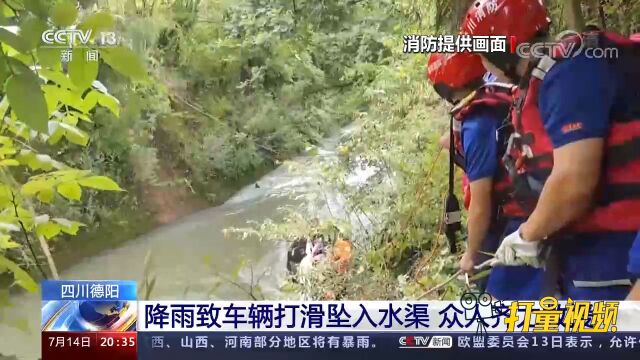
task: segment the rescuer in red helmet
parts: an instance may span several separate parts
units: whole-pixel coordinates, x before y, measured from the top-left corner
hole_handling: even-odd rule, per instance
[[[521,264],[523,259],[533,259],[541,245],[551,242],[557,247],[564,295],[573,299],[625,299],[633,279],[627,268],[630,247],[640,226],[640,102],[640,44],[616,34],[595,31],[562,38],[555,47],[542,56],[533,52],[525,57],[509,51],[479,54],[486,68],[500,77],[519,84],[512,113],[512,124],[515,131],[503,160],[514,184],[516,198],[531,214],[518,230],[507,236],[496,253],[496,263]],[[461,32],[474,36],[508,36],[512,45],[545,41],[550,23],[542,1],[520,0],[480,0],[473,3],[464,18]],[[618,49],[614,56],[607,56],[605,49]]]
[[[508,116],[511,103],[511,85],[492,83],[484,84],[483,76],[485,71],[478,57],[467,53],[441,54],[435,53],[429,57],[427,76],[438,94],[449,102],[456,105],[451,112],[452,117],[449,136],[450,162],[457,158],[457,164],[464,170],[469,181],[470,201],[468,205],[468,246],[459,264],[464,272],[471,273],[482,258],[481,252],[494,252],[507,228],[513,232],[522,222],[524,213],[509,195],[511,187],[508,175],[500,164],[500,148],[504,148],[505,134],[501,126],[503,122]],[[510,267],[496,266],[491,272],[486,285],[486,291],[496,298],[514,300],[537,298],[541,296],[543,277],[543,271],[529,266]],[[452,164],[450,164],[450,193],[453,180]]]

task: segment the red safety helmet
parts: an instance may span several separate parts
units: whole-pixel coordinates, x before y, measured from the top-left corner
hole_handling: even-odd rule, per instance
[[[547,31],[551,22],[542,0],[478,0],[472,4],[462,21],[461,32],[467,34],[474,36],[514,36],[516,44],[529,41],[534,38],[537,33],[542,30]]]
[[[451,101],[450,98],[454,91],[461,90],[476,83],[481,84],[482,78],[486,71],[479,57],[469,53],[455,53],[451,54],[433,53],[429,58],[427,68],[427,78],[433,85],[439,95],[446,99]]]

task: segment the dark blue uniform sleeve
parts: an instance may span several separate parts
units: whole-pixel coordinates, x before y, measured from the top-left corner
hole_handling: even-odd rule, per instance
[[[581,55],[574,58],[566,59],[559,62],[549,71],[542,83],[539,93],[539,108],[545,128],[555,148],[577,141],[590,138],[605,138],[608,132],[611,109],[614,103],[616,88],[614,73],[609,64],[603,59],[594,59]]]
[[[640,278],[640,232],[635,240],[635,241],[631,249],[629,263],[628,267],[628,271],[632,274],[637,278]]]
[[[498,167],[496,133],[497,125],[502,119],[497,112],[490,108],[486,108],[475,111],[467,116],[464,120],[462,127],[462,138],[465,161],[465,170],[470,182],[489,177],[493,177]]]

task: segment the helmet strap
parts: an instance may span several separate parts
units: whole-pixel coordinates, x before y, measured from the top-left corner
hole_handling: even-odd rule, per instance
[[[489,52],[482,55],[490,62],[495,66],[504,72],[505,75],[514,83],[519,83],[521,78],[518,74],[516,70],[519,63],[521,59],[517,54],[508,53],[504,52]]]

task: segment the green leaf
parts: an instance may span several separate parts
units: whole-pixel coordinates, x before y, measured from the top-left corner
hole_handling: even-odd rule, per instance
[[[38,192],[37,197],[39,201],[49,204],[53,199],[55,194],[52,188],[50,187],[48,188],[42,189],[42,190]]]
[[[38,291],[38,285],[28,273],[23,270],[15,263],[0,254],[0,269],[7,269],[12,272],[14,277],[15,283],[23,288],[28,291],[33,293]]]
[[[43,32],[49,28],[44,20],[34,16],[28,16],[22,21],[19,34],[22,38],[29,50],[35,49],[41,42],[41,37]]]
[[[62,1],[53,6],[51,12],[51,16],[53,23],[59,27],[68,27],[74,24],[78,14],[78,11],[74,2],[68,1]]]
[[[133,80],[143,81],[147,79],[147,71],[138,57],[132,50],[126,47],[121,46],[113,48],[104,48],[100,50],[102,57],[107,64],[120,73],[127,76]]]
[[[58,90],[55,86],[46,85],[42,87],[43,91],[44,91],[45,101],[47,105],[48,115],[50,118],[58,109],[58,98],[57,94]],[[49,90],[49,86],[55,89],[54,91]]]
[[[81,97],[80,93],[74,90],[59,89],[58,93],[57,91],[58,98],[62,103],[77,109],[83,109],[84,107],[88,107],[85,100]]]
[[[8,66],[3,56],[0,56],[0,84],[4,85],[4,84],[6,80],[10,75],[11,74]],[[0,118],[2,118],[4,114],[2,114],[1,116],[0,114]]]
[[[64,115],[63,120],[64,123],[72,126],[76,126],[78,122],[78,118],[75,114],[74,112],[69,112]]]
[[[58,123],[59,127],[63,128],[65,131],[65,137],[71,142],[78,145],[86,146],[89,140],[88,134],[74,126],[64,123]]]
[[[43,236],[47,239],[51,239],[57,235],[61,232],[61,228],[58,224],[50,222],[45,222],[47,223],[37,225],[36,228],[36,233],[41,236]]]
[[[37,154],[31,151],[23,149],[15,158],[23,164],[29,166],[33,170],[37,170],[42,169],[46,171],[52,170],[54,167],[59,169],[60,164],[54,160],[48,155],[44,154]],[[32,176],[29,181],[45,181],[48,179],[36,176]]]
[[[14,62],[16,63],[20,63],[20,65],[22,65],[24,70],[31,72],[33,72],[29,67],[33,65],[34,61],[31,55],[31,51],[30,51],[26,53],[16,53],[12,55],[9,57],[9,61],[13,64]],[[14,71],[17,72],[19,71]]]
[[[21,74],[32,77],[33,79],[38,80],[38,75],[29,67],[32,63],[32,59],[28,56],[29,60],[26,63],[17,59],[19,55],[15,57],[9,57],[6,59],[8,63],[14,74]],[[27,58],[27,56],[25,55],[21,57]]]
[[[40,0],[22,0],[22,4],[23,3],[25,8],[39,17],[45,19],[48,17],[48,13],[47,9],[46,4],[44,1]]]
[[[111,179],[105,176],[91,176],[84,178],[78,180],[78,183],[83,186],[100,190],[113,191],[125,191],[120,188],[118,184]]]
[[[20,164],[17,160],[13,159],[6,159],[4,160],[0,160],[0,166],[19,166]]]
[[[85,224],[78,222],[62,218],[53,218],[52,220],[59,224],[62,231],[63,232],[72,235],[76,235],[80,228],[80,227],[85,226]]]
[[[97,12],[87,17],[82,23],[78,25],[78,29],[83,30],[92,30],[91,37],[94,38],[98,33],[103,31],[112,29],[115,25],[115,21],[112,15],[108,13],[104,12]]]
[[[1,13],[2,11],[2,16],[8,18],[14,17],[16,15],[14,11],[8,6],[4,3],[2,3],[4,2],[0,3]]]
[[[11,249],[20,247],[20,245],[10,239],[12,238],[8,235],[0,235],[0,249]]]
[[[10,77],[5,86],[5,91],[9,100],[11,107],[16,114],[19,120],[31,127],[31,128],[40,132],[46,133],[48,129],[47,127],[48,117],[47,105],[45,100],[44,95],[36,78],[25,74],[17,74]]]
[[[37,193],[46,189],[51,189],[52,185],[52,184],[45,180],[31,180],[33,181],[29,181],[23,185],[22,185],[21,189],[21,193],[24,195],[33,195]]]
[[[71,112],[79,119],[90,123],[94,123],[93,122],[86,114],[78,112]]]
[[[98,101],[98,97],[99,93],[97,91],[91,90],[85,97],[81,99],[80,104],[77,106],[73,106],[77,109],[85,113],[87,113],[90,111],[97,105]]]
[[[76,90],[75,86],[68,77],[66,77],[61,71],[42,69],[38,72],[40,76],[57,84],[66,89]]]
[[[69,76],[74,84],[81,90],[85,90],[86,88],[90,87],[93,81],[96,80],[98,73],[98,61],[87,61],[86,54],[91,49],[81,48],[74,48],[73,51],[72,59],[69,65]]]
[[[0,185],[0,206],[4,207],[8,205],[12,200],[13,195],[12,191],[8,186],[1,184]]]
[[[117,117],[119,117],[120,113],[120,109],[119,102],[116,98],[110,95],[101,93],[102,92],[98,92],[98,103],[102,106],[106,107],[107,108]]]
[[[7,98],[5,95],[0,102],[0,118],[4,118],[5,114],[6,116],[6,111],[7,111],[9,107],[9,103]]]
[[[71,181],[69,182],[61,183],[57,188],[58,193],[64,197],[70,200],[80,200],[82,192],[81,188],[76,181]]]
[[[20,52],[25,53],[30,50],[28,45],[26,41],[21,37],[3,28],[0,28],[0,42],[4,43],[8,45],[14,49]]]
[[[41,65],[52,69],[59,70],[61,69],[61,49],[58,48],[40,47],[37,50],[37,57]]]

